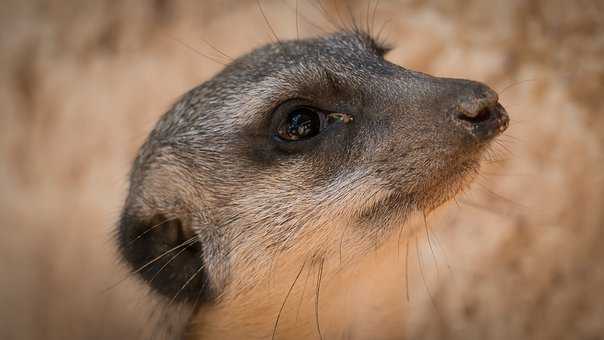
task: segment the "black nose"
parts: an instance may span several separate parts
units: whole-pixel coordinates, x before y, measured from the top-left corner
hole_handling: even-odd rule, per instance
[[[474,136],[479,141],[487,141],[501,133],[507,129],[509,122],[509,118],[507,113],[503,107],[498,101],[498,97],[497,93],[485,85],[478,83],[472,82],[467,85],[465,93],[459,96],[458,100],[452,111],[455,121]]]

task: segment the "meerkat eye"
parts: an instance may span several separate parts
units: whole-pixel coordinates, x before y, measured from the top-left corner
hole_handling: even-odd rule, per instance
[[[352,121],[352,116],[344,113],[326,112],[313,108],[304,106],[295,108],[288,114],[286,118],[279,126],[277,130],[277,134],[280,139],[284,141],[298,141],[311,138],[322,132],[326,127],[335,123],[348,123]]]
[[[323,112],[307,107],[300,107],[291,111],[283,123],[279,127],[277,132],[280,138],[287,141],[295,141],[313,137],[319,134],[326,122],[326,116]]]

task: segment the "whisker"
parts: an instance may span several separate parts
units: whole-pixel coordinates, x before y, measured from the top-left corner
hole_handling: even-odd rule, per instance
[[[262,16],[272,35],[277,43],[281,43],[280,39],[279,38],[275,32],[262,7],[261,2],[260,0],[256,0],[257,6]]]
[[[298,303],[298,308],[296,313],[296,317],[295,319],[296,321],[299,319],[299,315],[302,305],[302,304],[304,301],[304,297],[308,281],[310,277],[311,272],[312,271],[308,270],[302,291],[299,304]]]
[[[507,133],[503,133],[499,138],[504,139],[510,139],[512,141],[521,143],[525,143],[527,142],[515,136],[511,135]]]
[[[528,79],[525,79],[512,82],[512,83],[505,86],[500,90],[498,91],[500,96],[501,95],[505,93],[505,91],[506,91],[515,86],[516,86],[527,83],[533,82],[539,80],[539,78],[532,78]]]
[[[505,149],[511,153],[512,153],[507,144],[508,144],[508,141],[503,139],[504,138],[498,138],[494,140],[494,145],[498,146],[501,148]]]
[[[463,199],[460,199],[460,202],[464,205],[492,214],[500,217],[504,217],[506,218],[511,217],[510,215],[505,213],[480,204]]]
[[[278,325],[280,318],[282,312],[284,308],[288,298],[290,295],[294,287],[305,267],[306,263],[306,260],[302,265],[293,282],[289,288],[282,304],[276,318],[273,330],[272,339],[275,339]]]
[[[148,233],[168,222],[170,222],[178,219],[176,216],[175,218],[171,218],[164,221],[158,223],[150,227],[136,237],[132,240],[128,242],[125,248],[128,248],[132,246],[134,242],[135,242],[144,236]]]
[[[153,276],[149,281],[149,284],[151,284],[158,275],[175,259],[180,255],[188,249],[185,247],[182,249],[167,261]]]
[[[497,140],[495,140],[491,148],[490,148],[493,153],[500,158],[503,156],[513,156],[513,152],[501,141]]]
[[[226,67],[227,63],[221,61],[204,53],[190,45],[179,39],[174,37],[171,37],[172,40],[178,43],[182,46],[199,55],[206,58],[211,61]]]
[[[320,0],[316,0],[316,2],[314,1],[310,1],[311,6],[317,10],[318,10],[324,20],[325,21],[334,29],[341,29],[341,27],[337,23],[333,23],[331,17],[329,13],[323,5],[322,1]]]
[[[520,208],[524,209],[528,209],[530,208],[526,206],[513,200],[503,196],[491,190],[485,185],[479,182],[476,183],[488,194],[492,196],[496,199]]]
[[[485,163],[490,164],[502,164],[507,162],[511,160],[508,158],[504,158],[502,159],[488,159],[484,160]]]
[[[449,259],[448,253],[445,248],[441,241],[439,239],[438,234],[436,230],[432,229],[434,231],[432,234],[434,238],[436,247],[441,251],[443,256],[444,256],[445,264],[450,273],[451,271],[452,273],[452,267],[448,259]]]
[[[301,12],[297,13],[302,20],[300,23],[300,28],[302,28],[302,21],[309,25],[317,31],[324,35],[326,35],[330,32],[319,24],[310,19]],[[336,28],[335,27],[331,22],[327,21],[327,22],[332,28]]]
[[[171,306],[175,300],[176,300],[179,295],[195,278],[200,273],[204,270],[205,267],[202,263],[199,268],[195,271],[195,273],[190,276],[173,297],[168,304],[168,306]]]
[[[342,260],[342,253],[344,237],[345,237],[349,224],[347,223],[345,227],[343,229],[340,237],[339,248],[339,262],[341,266]]]
[[[345,3],[345,7],[349,16],[351,20],[351,25],[354,31],[361,31],[361,30],[358,23],[357,24],[357,19],[354,15],[354,12],[351,7],[349,2],[343,2]]]
[[[200,301],[202,294],[203,296],[204,290],[205,289],[199,289],[199,290],[196,296],[194,303],[192,305],[194,309],[197,309],[199,306]]]
[[[399,229],[398,237],[397,248],[397,256],[400,256],[400,246],[403,232],[405,229],[405,223],[402,223],[400,228]]]
[[[193,237],[170,249],[166,251],[140,267],[133,271],[132,271],[127,275],[114,284],[103,290],[102,293],[105,293],[122,283],[133,275],[140,272],[152,264],[156,262],[168,254],[176,250],[189,245],[196,241],[197,236],[193,236]]]
[[[405,271],[404,275],[405,281],[406,294],[406,298],[407,302],[410,302],[409,282],[408,270],[409,270],[408,262],[409,254],[409,237],[406,242],[405,264]]]
[[[438,308],[437,307],[434,299],[429,287],[428,286],[423,269],[423,262],[422,258],[421,253],[419,250],[418,243],[418,239],[417,234],[415,239],[416,247],[416,253],[420,275],[424,284],[426,291],[435,310],[438,312]]]
[[[309,1],[311,2],[308,2],[312,8],[319,12],[320,16],[320,19],[330,25],[332,29],[337,29],[337,26],[330,22],[328,17],[326,17],[325,12],[313,1]],[[326,29],[312,20],[311,20],[306,16],[301,13],[299,13],[300,18],[302,19],[308,24],[323,34],[327,34],[328,32]],[[291,8],[288,3],[284,0],[281,1],[289,7],[287,8]]]
[[[295,18],[296,32],[296,36],[298,40],[300,39],[300,35],[299,20],[299,15],[298,0],[296,0],[295,3]]]
[[[458,202],[456,197],[453,197],[453,200],[458,207],[458,208],[462,208],[461,207],[459,203],[460,202]]]
[[[372,31],[375,25],[375,21],[377,9],[380,3],[380,0],[376,0],[375,4],[373,8],[371,19],[371,27],[370,34],[372,34],[371,30]]]
[[[501,95],[508,89],[518,85],[539,80],[538,78],[533,78],[529,79],[526,79],[518,81],[516,81],[512,83],[507,85],[502,89],[498,91],[497,92]]]
[[[430,233],[428,228],[427,217],[425,212],[421,212],[423,213],[424,225],[425,234],[426,236],[428,245],[432,255],[436,270],[437,274],[437,277],[439,277],[439,271],[437,258],[433,248],[430,236]]]
[[[365,31],[370,34],[370,19],[369,21],[370,16],[371,0],[367,0],[369,1],[366,1],[367,6],[366,6],[365,25]]]
[[[381,40],[382,40],[381,36],[383,32],[386,27],[392,20],[392,18],[388,18],[390,19],[385,20],[382,24],[377,34],[376,39]]]
[[[323,267],[324,263],[324,259],[321,259],[321,260],[318,271],[318,278],[316,288],[315,309],[315,317],[316,329],[318,333],[320,339],[323,340],[323,337],[321,331],[319,319],[319,305],[320,289],[322,278]]]
[[[203,39],[201,40],[205,43],[221,55],[228,59],[229,62],[231,62],[235,59],[218,48],[216,46],[206,39],[201,38]]]
[[[500,148],[507,152],[509,154],[513,156],[513,152],[503,141],[499,140],[495,140],[495,145],[496,145]]]
[[[522,173],[499,173],[484,171],[480,171],[482,172],[480,173],[486,177],[523,177],[534,176],[534,174]]]
[[[337,0],[336,0],[332,2],[335,10],[336,17],[341,26],[340,25],[340,29],[345,29],[347,28],[345,20],[341,17],[339,8]],[[321,4],[321,0],[317,0],[320,2]]]
[[[349,226],[349,224],[346,224],[346,227],[343,229],[342,234],[340,238],[339,250],[339,254],[340,264],[342,260],[342,252],[344,236],[347,234],[345,233]],[[378,191],[374,191],[365,201],[365,204],[373,199],[377,194],[381,192],[379,189]],[[362,185],[362,179],[368,177],[368,175],[364,175],[358,182],[360,183],[354,188],[351,190],[353,191]]]

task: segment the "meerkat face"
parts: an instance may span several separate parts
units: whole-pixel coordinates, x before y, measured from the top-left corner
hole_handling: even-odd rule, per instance
[[[387,230],[389,225],[403,223],[409,212],[430,210],[454,196],[476,172],[482,152],[492,139],[507,127],[508,118],[495,93],[485,85],[473,81],[435,77],[403,68],[384,59],[385,48],[365,34],[357,32],[342,32],[322,38],[275,43],[258,49],[236,60],[212,79],[187,93],[159,122],[140,151],[132,169],[130,190],[119,226],[119,240],[123,256],[156,292],[182,303],[211,303],[230,286],[238,284],[240,267],[266,265],[266,259],[291,247],[300,246],[315,254],[329,251],[328,233],[338,226],[346,226],[346,233],[364,238]]]

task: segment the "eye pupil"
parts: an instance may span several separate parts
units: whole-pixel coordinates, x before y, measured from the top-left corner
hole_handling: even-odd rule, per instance
[[[308,108],[298,108],[290,113],[284,127],[280,131],[281,137],[287,140],[298,140],[315,136],[321,131],[321,119],[318,112],[315,111]]]
[[[314,126],[312,125],[315,123],[312,118],[307,115],[303,113],[297,113],[291,118],[289,128],[288,126],[289,133],[300,136],[304,136],[309,135],[312,131]]]

